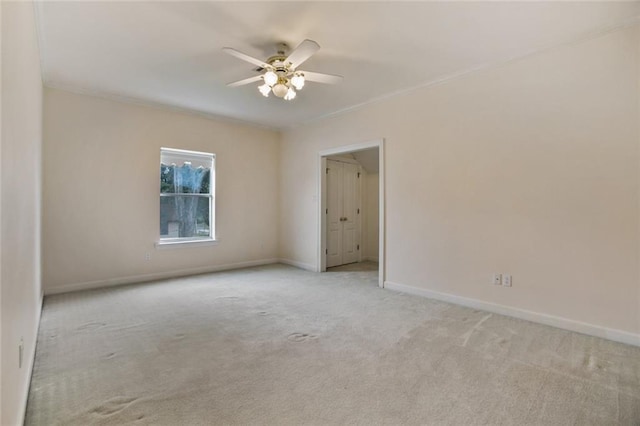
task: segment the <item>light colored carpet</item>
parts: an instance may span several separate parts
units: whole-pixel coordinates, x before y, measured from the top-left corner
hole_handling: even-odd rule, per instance
[[[281,265],[274,265],[146,284],[52,296],[45,299],[26,421],[27,425],[93,425],[316,424],[442,424],[577,425],[640,424],[640,349],[541,325],[377,288],[376,271],[316,274]]]

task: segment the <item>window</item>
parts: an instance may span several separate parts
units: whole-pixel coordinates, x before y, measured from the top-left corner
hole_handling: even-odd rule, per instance
[[[215,198],[215,154],[165,148],[161,148],[160,169],[160,243],[176,243],[202,241],[210,241],[215,239]]]

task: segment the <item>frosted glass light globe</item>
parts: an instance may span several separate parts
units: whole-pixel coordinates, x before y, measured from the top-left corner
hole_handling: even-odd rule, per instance
[[[302,74],[295,74],[291,79],[291,83],[297,90],[301,90],[303,87],[305,83],[304,75]]]
[[[288,87],[285,84],[279,83],[272,87],[272,90],[275,96],[282,98],[286,95],[288,91]]]
[[[296,97],[296,93],[294,89],[293,88],[289,88],[285,96],[284,95],[284,100],[292,100]]]
[[[260,92],[264,97],[268,97],[271,90],[271,89],[266,83],[262,85],[258,87],[258,88]]]
[[[268,71],[268,72],[264,74],[264,81],[268,86],[272,86],[276,84],[278,81],[278,77],[276,73],[272,71]]]

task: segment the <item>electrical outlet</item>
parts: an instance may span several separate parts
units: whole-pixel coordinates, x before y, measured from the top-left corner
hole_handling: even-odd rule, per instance
[[[145,261],[150,261],[151,259],[151,253],[147,252],[146,254],[145,252]]]
[[[512,279],[511,275],[506,275],[505,273],[502,278],[502,285],[507,287],[511,287],[512,285]]]
[[[24,345],[23,338],[21,338],[20,341],[18,348],[18,358],[19,368],[22,368],[23,360],[24,349]]]
[[[493,276],[492,283],[495,285],[502,285],[502,275],[498,273],[494,273]]]

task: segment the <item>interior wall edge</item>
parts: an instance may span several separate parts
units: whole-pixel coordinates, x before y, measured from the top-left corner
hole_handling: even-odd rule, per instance
[[[41,291],[38,305],[35,330],[33,336],[34,338],[29,347],[32,348],[30,353],[27,358],[28,364],[27,377],[29,377],[29,383],[21,397],[20,406],[20,418],[18,424],[22,425],[25,421],[26,412],[32,377],[37,349],[37,343],[42,311],[44,299],[44,295]]]
[[[42,291],[40,265],[42,208],[41,203],[41,176],[43,92],[33,1],[19,2],[2,2],[0,18],[2,44],[1,61],[1,119],[2,123],[0,180],[2,188],[1,239],[1,327],[0,375],[1,379],[0,424],[5,425],[23,424],[26,409],[30,382],[36,350],[37,335],[42,307]]]
[[[426,289],[390,281],[385,281],[384,288],[394,291],[441,301],[511,317],[558,328],[591,336],[640,347],[640,334],[605,327],[556,316],[512,307],[484,301]]]
[[[45,289],[45,296],[64,293],[86,290],[113,287],[121,285],[134,284],[166,279],[182,277],[207,273],[231,270],[278,263],[278,259],[274,258],[263,259],[195,268],[181,269],[156,273],[127,276],[110,279],[69,284]]]

